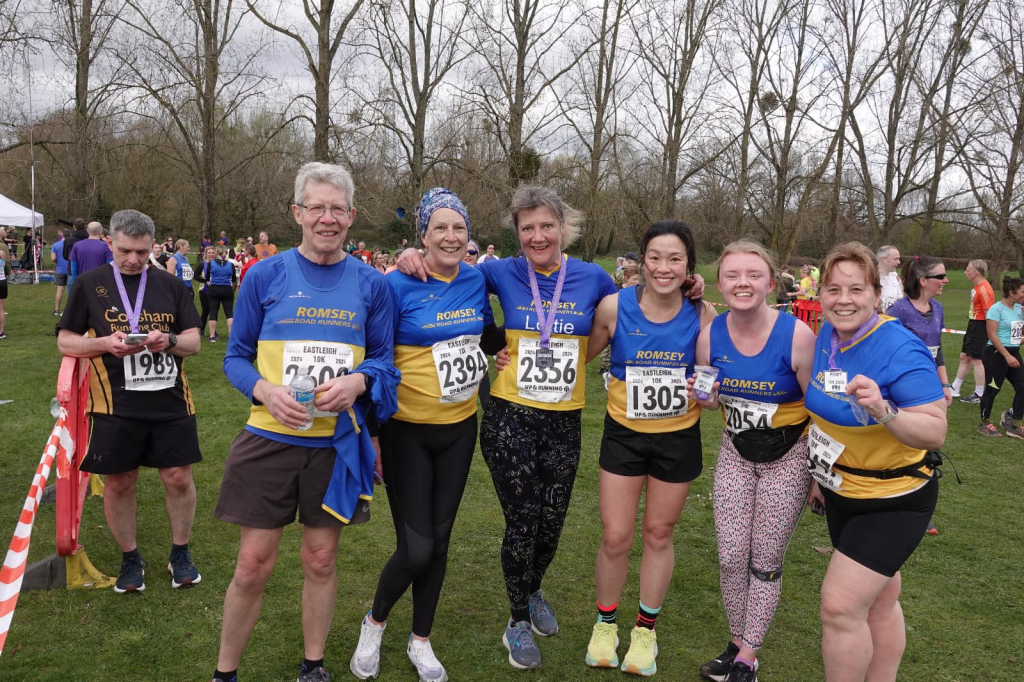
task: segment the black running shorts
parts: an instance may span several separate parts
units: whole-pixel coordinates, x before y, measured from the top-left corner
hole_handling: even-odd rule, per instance
[[[92,418],[92,428],[88,451],[80,466],[81,471],[99,474],[118,474],[136,470],[141,467],[166,468],[191,465],[202,461],[195,416],[191,415],[177,419],[162,421],[150,421],[124,418],[110,415],[94,414]]]
[[[986,324],[986,320],[969,320],[962,345],[962,353],[973,359],[981,359],[983,354],[984,349],[988,342]]]
[[[632,430],[620,424],[606,413],[599,462],[601,468],[610,473],[623,476],[649,476],[665,482],[677,483],[694,481],[702,473],[702,457],[700,423],[678,431],[663,433],[647,433]]]

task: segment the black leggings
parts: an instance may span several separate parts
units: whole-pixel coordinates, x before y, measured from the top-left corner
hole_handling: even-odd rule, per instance
[[[376,622],[384,622],[398,599],[412,586],[413,600],[413,635],[429,637],[446,570],[448,547],[454,522],[466,484],[477,437],[477,416],[473,415],[457,424],[418,424],[392,419],[381,425],[380,436],[383,473],[397,538],[397,549],[381,571],[371,613]]]
[[[220,307],[223,306],[226,319],[233,319],[233,288],[229,285],[210,285],[207,295],[210,306],[210,316],[213,321],[217,321]]]
[[[480,434],[481,451],[490,471],[506,523],[501,552],[502,567],[513,621],[529,621],[529,596],[540,589],[544,575],[555,555],[568,508],[580,457],[581,439],[581,410],[559,411],[525,406],[492,396],[485,411]]]
[[[205,333],[205,329],[209,318],[210,312],[208,293],[202,289],[199,290],[199,298],[201,306],[201,324],[200,329],[201,333]]]
[[[1021,419],[1024,414],[1024,364],[1021,360],[1019,347],[1006,347],[1006,350],[1023,365],[1012,369],[1001,354],[995,350],[994,346],[988,345],[984,348],[982,358],[985,374],[986,384],[980,405],[981,411],[981,417],[983,421],[990,419],[994,401],[1000,391],[1005,379],[1009,380],[1014,389],[1015,393],[1012,405],[1012,419]]]

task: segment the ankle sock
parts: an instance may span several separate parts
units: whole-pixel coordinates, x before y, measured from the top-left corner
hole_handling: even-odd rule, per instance
[[[323,658],[316,660],[304,659],[301,666],[303,673],[307,673],[318,668],[322,668],[324,660]]]
[[[983,397],[984,391],[984,386],[980,386],[976,385],[975,390],[975,394],[979,397]]]
[[[608,607],[603,606],[597,601],[598,617],[598,623],[616,623],[616,615],[618,602]]]
[[[955,379],[952,385],[951,389],[954,394],[958,394],[963,383],[963,379]]]
[[[189,543],[182,544],[180,545],[172,543],[172,552],[177,551],[188,551],[189,547]]]
[[[219,670],[215,670],[213,678],[215,682],[238,682],[237,669],[227,672],[223,672]]]
[[[754,660],[748,660],[738,656],[734,659],[734,663],[742,663],[748,666],[752,670],[754,670],[755,662]]]
[[[641,627],[651,630],[655,629],[657,617],[662,607],[651,609],[640,600],[636,626]]]

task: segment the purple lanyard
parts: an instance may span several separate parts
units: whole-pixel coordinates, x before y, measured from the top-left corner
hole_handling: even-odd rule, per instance
[[[138,325],[142,310],[143,301],[147,280],[147,268],[144,267],[142,271],[134,308],[130,305],[128,296],[123,281],[122,277],[115,263],[112,263],[113,272],[123,306],[129,321],[130,327],[132,333],[139,333],[138,329]]]
[[[871,318],[862,326],[861,326],[850,340],[843,342],[839,342],[838,333],[833,327],[831,341],[831,352],[829,358],[829,370],[838,370],[838,368],[835,363],[837,353],[850,347],[860,340],[878,323],[879,317],[878,313],[873,313]]]
[[[540,342],[541,348],[548,348],[550,338],[562,291],[568,263],[560,263],[560,270],[550,308],[550,314],[545,318],[542,302],[535,270],[532,263],[529,263],[529,280],[535,307],[538,317],[538,329],[540,333]]]

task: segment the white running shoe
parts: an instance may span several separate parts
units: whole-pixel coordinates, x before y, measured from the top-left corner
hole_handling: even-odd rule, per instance
[[[387,624],[376,625],[369,622],[369,612],[362,622],[359,640],[355,651],[350,662],[350,670],[357,678],[363,680],[375,678],[378,676],[380,667],[380,652],[382,636]]]
[[[445,669],[436,657],[428,640],[424,641],[415,639],[410,635],[409,643],[407,647],[407,653],[410,660],[418,672],[420,682],[447,682],[449,678]]]

